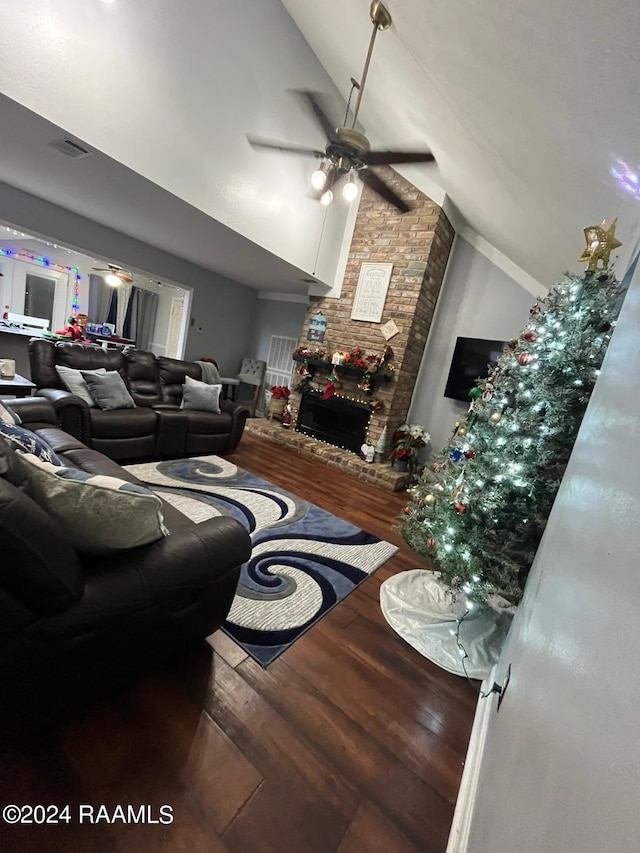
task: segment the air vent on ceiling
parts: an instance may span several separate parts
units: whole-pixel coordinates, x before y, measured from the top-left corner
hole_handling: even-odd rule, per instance
[[[75,159],[79,159],[93,156],[94,152],[84,147],[79,143],[69,138],[60,138],[49,143],[49,146],[63,154]]]

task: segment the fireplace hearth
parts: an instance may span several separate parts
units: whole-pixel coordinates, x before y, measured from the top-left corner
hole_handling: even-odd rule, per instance
[[[336,394],[323,401],[321,391],[308,391],[302,395],[295,429],[299,432],[340,448],[358,453],[367,436],[367,430],[371,415],[371,408],[368,404],[358,402]]]

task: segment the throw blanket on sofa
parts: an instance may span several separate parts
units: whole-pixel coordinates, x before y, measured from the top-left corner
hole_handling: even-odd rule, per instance
[[[220,376],[217,366],[211,362],[195,361],[196,364],[200,365],[202,372],[202,381],[208,384],[220,384]]]

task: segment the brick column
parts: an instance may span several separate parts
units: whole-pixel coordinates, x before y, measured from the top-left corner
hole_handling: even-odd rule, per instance
[[[386,424],[388,438],[406,418],[454,235],[453,229],[442,209],[390,168],[380,170],[400,196],[410,201],[414,209],[403,215],[365,186],[361,200],[340,298],[311,297],[300,341],[300,346],[315,347],[306,339],[309,320],[319,310],[327,319],[327,330],[323,347],[329,351],[346,350],[359,346],[368,352],[383,353],[387,344],[380,330],[383,324],[393,318],[400,332],[387,343],[393,348],[394,377],[390,383],[380,382],[373,395],[384,403],[384,411],[373,415],[368,436],[375,442]],[[394,264],[381,323],[351,320],[351,313],[361,265],[369,262]],[[368,401],[367,395],[357,390],[357,382],[344,380],[344,392]],[[315,384],[321,386],[327,375],[317,375]]]

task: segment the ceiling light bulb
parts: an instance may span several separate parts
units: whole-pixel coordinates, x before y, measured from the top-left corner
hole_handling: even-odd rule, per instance
[[[119,286],[121,283],[121,279],[114,273],[110,273],[105,276],[105,282],[111,286]]]
[[[353,178],[350,174],[348,181],[344,184],[342,192],[344,199],[350,202],[354,200],[358,194],[358,187],[355,181],[355,175]]]
[[[327,174],[325,170],[321,167],[312,173],[311,178],[311,184],[314,189],[319,190],[323,189],[326,183],[327,179]]]
[[[325,206],[330,205],[333,200],[333,192],[329,189],[322,195],[320,199],[320,203]]]

